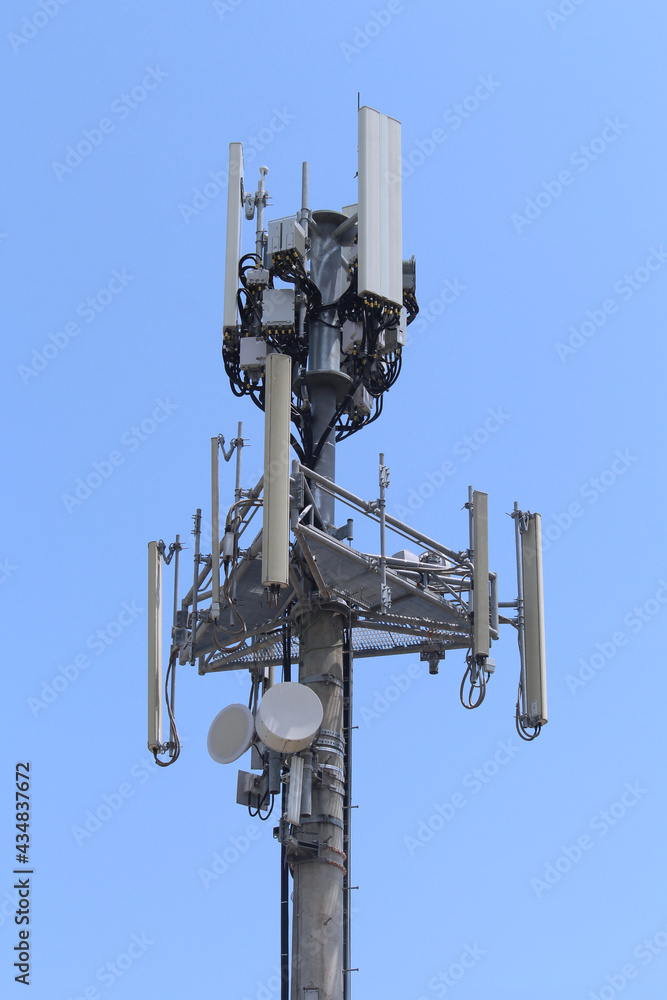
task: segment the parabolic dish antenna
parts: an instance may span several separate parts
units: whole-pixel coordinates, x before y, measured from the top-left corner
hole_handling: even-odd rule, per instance
[[[305,685],[297,682],[282,682],[271,687],[261,699],[256,716],[256,727],[259,738],[270,749],[284,753],[295,753],[309,746],[322,723],[323,713],[322,703],[317,695]]]
[[[210,755],[216,762],[223,764],[233,762],[243,755],[251,745],[254,733],[254,719],[251,711],[244,704],[232,704],[222,709],[214,719],[209,729],[207,740],[207,748]]]

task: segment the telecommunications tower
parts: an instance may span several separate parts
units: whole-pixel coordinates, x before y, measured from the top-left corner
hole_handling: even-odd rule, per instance
[[[233,394],[248,397],[265,413],[264,475],[248,489],[241,488],[242,423],[227,451],[221,434],[211,439],[211,553],[201,552],[202,509],[195,513],[193,585],[178,602],[181,542],[149,542],[148,746],[159,766],[173,764],[181,751],[173,712],[177,666],[197,665],[199,674],[236,670],[249,672],[249,702],[222,708],[207,734],[209,754],[220,763],[230,763],[250,750],[249,770],[238,772],[237,802],[261,819],[272,818],[281,856],[281,1000],[351,1000],[350,894],[353,661],[357,658],[419,652],[434,675],[448,650],[465,650],[461,698],[466,709],[480,706],[496,663],[489,653],[503,623],[516,628],[521,668],[515,721],[523,739],[533,739],[547,722],[540,515],[514,508],[517,598],[500,603],[496,573],[489,570],[487,494],[469,487],[467,498],[469,540],[465,550],[450,548],[386,513],[385,499],[390,474],[380,454],[378,498],[366,501],[335,482],[336,445],[380,416],[384,397],[399,377],[407,326],[417,314],[415,259],[402,257],[400,122],[365,106],[358,112],[358,201],[337,210],[311,210],[308,203],[308,163],[303,163],[301,208],[294,214],[264,222],[268,200],[263,166],[255,193],[245,188],[242,144],[230,143],[222,357]],[[175,569],[171,646],[164,677],[162,657],[163,566],[173,560]],[[219,516],[219,452],[228,461],[236,451],[236,491],[222,523]],[[354,518],[336,514],[337,501],[376,534],[379,552],[368,553],[353,547]],[[255,252],[241,254],[242,216],[256,220]],[[388,534],[406,546],[388,554]],[[162,740],[163,703],[168,713],[169,736]]]

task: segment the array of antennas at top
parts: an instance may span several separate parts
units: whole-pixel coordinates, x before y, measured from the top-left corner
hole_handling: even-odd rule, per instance
[[[434,675],[447,650],[466,649],[466,669],[459,692],[466,709],[481,705],[495,664],[490,645],[499,638],[499,625],[512,625],[518,632],[521,671],[515,719],[521,737],[532,740],[547,721],[540,516],[514,508],[518,592],[515,600],[499,602],[497,575],[489,570],[487,494],[469,488],[469,548],[457,552],[385,512],[389,472],[380,454],[379,500],[367,501],[336,484],[333,436],[339,441],[379,416],[384,394],[398,378],[407,325],[416,314],[414,258],[402,260],[400,124],[368,107],[359,109],[358,201],[340,211],[309,211],[307,163],[303,166],[301,210],[294,215],[263,222],[268,199],[263,166],[256,193],[244,191],[242,144],[230,144],[223,357],[234,393],[249,396],[265,412],[264,475],[249,491],[241,489],[242,424],[228,452],[220,435],[211,439],[211,553],[201,553],[201,508],[195,514],[193,583],[178,607],[179,535],[172,546],[149,543],[149,746],[159,764],[172,763],[180,748],[173,712],[176,666],[197,663],[200,674],[238,669],[251,671],[255,702],[259,684],[271,687],[271,671],[281,664],[286,674],[301,654],[300,623],[306,610],[345,610],[350,657],[419,651]],[[335,505],[340,502],[380,526],[379,555],[352,547],[353,518],[337,528]],[[174,559],[174,602],[171,646],[164,685],[162,675],[162,566]],[[219,453],[227,461],[236,447],[237,468],[234,501],[220,530]],[[256,220],[255,251],[241,256],[242,216]],[[422,551],[386,552],[388,529]],[[260,509],[263,525],[246,548],[242,538]],[[169,741],[162,740],[162,698],[169,714]],[[245,716],[244,742],[254,731]],[[513,609],[517,614],[507,619],[501,610]],[[300,459],[290,463],[291,445]],[[157,758],[168,751],[170,762]],[[290,431],[295,424],[300,443]]]
[[[417,315],[415,260],[402,261],[401,236],[400,124],[366,106],[359,111],[359,143],[358,202],[337,212],[308,210],[308,163],[303,164],[302,207],[297,214],[263,223],[269,195],[265,187],[266,167],[262,167],[256,193],[245,191],[242,144],[230,143],[227,244],[222,355],[233,393],[250,396],[262,411],[265,406],[265,373],[267,353],[284,353],[292,359],[292,420],[300,440],[291,439],[297,453],[307,466],[317,459],[319,442],[313,440],[309,389],[325,371],[328,381],[336,373],[336,408],[331,425],[340,441],[376,419],[382,411],[383,397],[399,376],[407,326]],[[243,217],[257,220],[255,251],[241,256],[240,232]],[[322,324],[335,332],[325,354],[311,351],[312,324]],[[311,234],[326,238],[326,259],[311,260]]]

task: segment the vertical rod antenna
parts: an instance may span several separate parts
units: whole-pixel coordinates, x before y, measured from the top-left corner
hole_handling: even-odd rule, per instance
[[[242,460],[241,451],[244,445],[243,436],[243,423],[238,421],[237,430],[237,437],[235,442],[236,448],[236,463],[235,486],[235,500],[237,501],[241,499],[241,476]]]
[[[174,567],[174,586],[173,609],[173,626],[176,627],[177,621],[176,619],[178,607],[179,570],[181,545],[180,542],[180,534],[177,534],[175,540]]]
[[[389,591],[386,580],[386,521],[385,516],[386,506],[385,491],[388,481],[388,471],[384,464],[384,453],[380,453],[379,458],[379,481],[380,491],[379,508],[380,530],[380,561],[381,583],[381,607],[383,613],[389,610],[391,603]]]
[[[211,615],[216,621],[220,613],[220,536],[219,513],[219,458],[220,440],[218,436],[211,438],[211,496],[212,518],[212,547],[211,551],[212,567],[212,596]]]
[[[241,451],[244,445],[243,436],[243,423],[239,421],[237,427],[237,435],[236,440],[232,443],[236,448],[235,492],[235,502],[239,501],[242,495],[241,482],[242,458]],[[237,579],[233,571],[231,581],[230,608],[229,615],[230,625],[234,625],[236,620],[233,607],[233,603],[236,597]],[[232,562],[232,569],[234,568]]]
[[[299,221],[304,229],[306,236],[308,235],[308,221],[309,183],[309,161],[303,161],[302,166],[302,183],[301,210],[299,214]]]
[[[255,199],[257,218],[256,241],[256,252],[260,259],[259,267],[263,267],[264,253],[264,239],[265,235],[264,226],[264,207],[267,205],[268,195],[264,185],[264,179],[268,172],[268,168],[264,166],[259,167],[260,177],[257,193]]]
[[[309,233],[309,165],[308,161],[303,161],[302,166],[302,183],[301,208],[298,214],[298,220],[304,231],[307,240]],[[299,294],[298,298],[299,302],[299,331],[303,334],[305,329],[306,311],[306,303],[304,294]]]
[[[198,508],[193,518],[195,524],[193,531],[195,538],[194,563],[194,576],[192,596],[192,617],[191,640],[191,653],[190,662],[193,666],[195,662],[195,651],[197,627],[198,597],[199,579],[200,549],[201,519],[201,509]]]

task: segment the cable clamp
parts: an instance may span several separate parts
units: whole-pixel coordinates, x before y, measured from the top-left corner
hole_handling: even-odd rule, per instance
[[[333,675],[331,674],[321,674],[319,675],[313,675],[303,678],[299,678],[299,682],[304,684],[313,683],[318,683],[333,684],[340,687],[342,689],[343,685],[342,681]],[[322,729],[320,732],[324,732]]]
[[[328,823],[343,830],[344,826],[343,822],[338,818],[328,814],[323,814],[321,815],[310,816],[307,818],[303,816],[299,825],[302,827],[315,823]],[[328,846],[324,845],[328,850]]]

